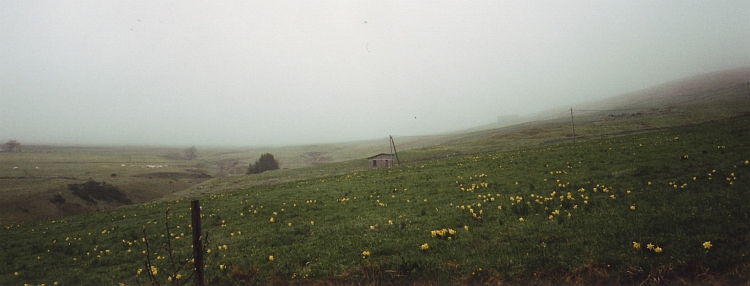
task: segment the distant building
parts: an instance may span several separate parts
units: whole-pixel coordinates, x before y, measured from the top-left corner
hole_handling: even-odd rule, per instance
[[[394,156],[391,154],[389,154],[382,153],[377,155],[367,158],[368,162],[368,168],[370,169],[374,169],[394,166]]]

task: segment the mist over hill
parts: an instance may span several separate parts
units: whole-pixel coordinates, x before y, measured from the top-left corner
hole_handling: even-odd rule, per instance
[[[644,108],[673,105],[686,104],[699,100],[706,99],[703,104],[715,100],[739,101],[749,99],[741,97],[743,90],[745,95],[749,95],[748,84],[750,80],[750,67],[744,67],[701,74],[663,83],[641,90],[612,97],[586,105],[580,106],[581,109],[615,109]],[[733,93],[727,93],[731,91],[740,91]]]
[[[704,73],[666,82],[632,92],[609,96],[604,99],[562,106],[525,116],[511,115],[501,115],[496,122],[459,131],[455,133],[464,133],[505,127],[520,124],[556,118],[570,118],[569,110],[572,108],[577,115],[583,114],[588,116],[627,113],[635,113],[649,109],[700,105],[709,109],[715,107],[736,105],[740,108],[732,112],[744,112],[740,109],[744,105],[750,106],[750,89],[747,85],[750,81],[750,67],[744,67]]]

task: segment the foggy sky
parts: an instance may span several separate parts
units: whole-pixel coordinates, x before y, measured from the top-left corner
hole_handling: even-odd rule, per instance
[[[276,145],[320,143],[446,132],[494,122],[498,115],[524,115],[616,95],[691,75],[750,65],[750,1],[320,1],[7,1],[0,1],[0,142],[15,139],[24,144],[230,145]]]

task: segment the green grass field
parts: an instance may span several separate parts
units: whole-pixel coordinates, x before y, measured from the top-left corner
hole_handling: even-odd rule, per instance
[[[342,164],[338,174],[314,178],[277,171],[266,174],[267,179],[289,177],[272,184],[243,184],[238,177],[220,178],[204,183],[224,191],[199,197],[203,208],[202,228],[209,233],[209,249],[206,253],[206,280],[216,284],[468,284],[493,283],[544,284],[735,284],[750,281],[750,192],[750,144],[750,118],[745,116],[674,128],[602,138],[590,136],[576,142],[536,144],[505,151],[480,152],[463,156],[445,156],[470,149],[464,144],[435,146],[403,153],[412,162],[388,169],[346,172],[347,168],[357,168],[357,161]],[[144,262],[146,247],[142,232],[146,231],[150,256],[160,284],[188,282],[189,270],[174,271],[164,244],[170,242],[177,262],[191,259],[190,200],[182,199],[56,219],[6,225],[0,231],[0,285],[150,284]],[[165,214],[169,208],[170,233],[166,233]]]

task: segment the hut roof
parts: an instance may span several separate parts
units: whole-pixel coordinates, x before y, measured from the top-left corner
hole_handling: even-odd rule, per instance
[[[366,158],[369,160],[369,159],[373,159],[377,157],[386,156],[391,157],[392,159],[393,155],[392,154],[382,153]]]

